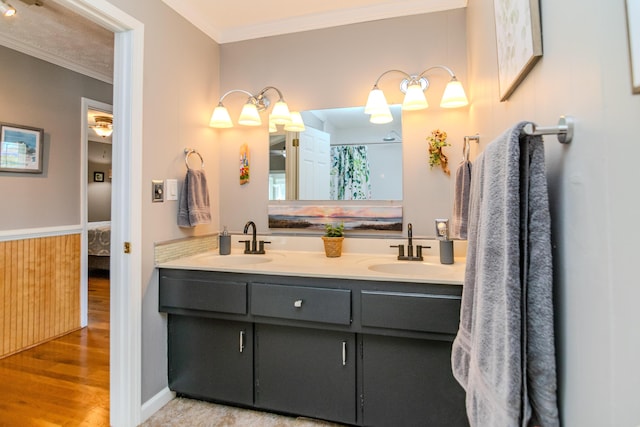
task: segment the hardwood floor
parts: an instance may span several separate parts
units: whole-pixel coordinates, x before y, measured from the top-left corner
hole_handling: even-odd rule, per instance
[[[109,279],[102,277],[89,277],[89,323],[87,327],[33,348],[0,360],[0,427],[24,426],[109,426]]]

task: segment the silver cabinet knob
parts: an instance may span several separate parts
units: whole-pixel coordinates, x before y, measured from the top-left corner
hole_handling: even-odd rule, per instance
[[[298,308],[302,307],[303,300],[299,299],[294,302],[294,307]]]

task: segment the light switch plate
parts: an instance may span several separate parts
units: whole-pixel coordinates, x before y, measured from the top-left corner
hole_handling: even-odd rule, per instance
[[[169,201],[173,201],[178,200],[178,190],[177,179],[167,179],[166,182],[166,200]]]
[[[160,180],[152,180],[152,202],[163,202],[164,200],[164,181]]]

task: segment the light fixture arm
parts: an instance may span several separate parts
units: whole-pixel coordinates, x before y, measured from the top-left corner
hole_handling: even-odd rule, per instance
[[[226,97],[230,94],[233,93],[238,92],[243,93],[249,96],[250,100],[251,98],[255,98],[254,95],[244,90],[238,89],[234,89],[225,93],[219,100],[219,101],[218,105],[221,106],[224,99]]]
[[[457,80],[455,74],[449,67],[442,65],[435,65],[433,66],[428,68],[422,72],[416,77],[421,78],[423,78],[426,73],[434,69],[435,69],[439,68],[444,70],[449,73],[450,77]]]
[[[412,76],[405,72],[401,70],[396,69],[392,69],[384,72],[377,78],[374,84],[374,88],[377,88],[378,86],[379,81],[386,75],[393,72],[403,74],[407,79],[411,79]]]
[[[271,102],[267,96],[265,95],[268,90],[275,90],[278,94],[278,98],[279,96],[278,102],[285,102],[284,98],[281,91],[275,87],[271,86],[267,86],[260,91],[255,97],[256,101],[256,105],[259,111],[262,111],[266,109],[270,106]]]

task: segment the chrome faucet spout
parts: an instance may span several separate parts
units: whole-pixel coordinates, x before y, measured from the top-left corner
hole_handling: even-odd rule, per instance
[[[408,225],[408,245],[411,246],[412,246],[412,225],[410,222]]]

